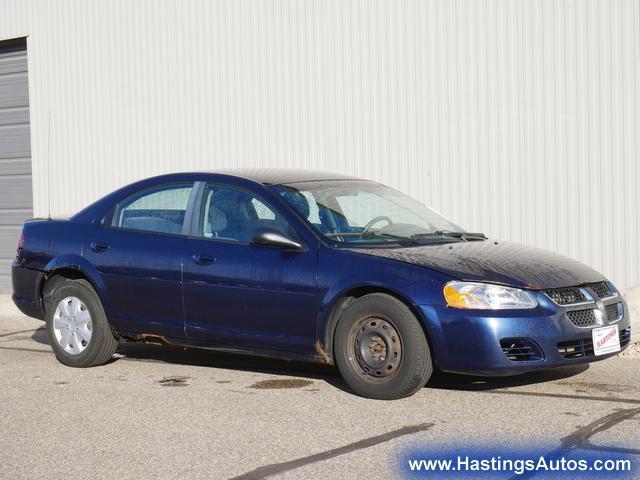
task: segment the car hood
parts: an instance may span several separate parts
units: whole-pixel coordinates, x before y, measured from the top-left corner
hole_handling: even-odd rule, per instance
[[[536,289],[557,288],[601,281],[605,279],[602,275],[593,269],[579,262],[564,256],[544,250],[510,242],[500,242],[492,240],[478,241],[407,247],[403,248],[385,248],[349,249],[359,253],[387,258],[421,266],[440,272],[460,280],[489,282],[523,288]]]

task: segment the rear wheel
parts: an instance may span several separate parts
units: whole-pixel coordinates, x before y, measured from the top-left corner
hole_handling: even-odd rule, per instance
[[[46,326],[52,348],[58,360],[63,364],[74,367],[89,367],[103,364],[111,358],[116,349],[118,343],[113,335],[100,300],[93,288],[86,280],[78,279],[65,279],[55,283],[53,291],[47,296],[46,315]]]
[[[381,399],[396,399],[412,395],[426,384],[433,371],[433,366],[428,343],[418,320],[404,303],[389,295],[377,293],[364,296],[354,301],[342,315],[335,333],[334,345],[336,363],[347,384],[359,395],[370,398]]]

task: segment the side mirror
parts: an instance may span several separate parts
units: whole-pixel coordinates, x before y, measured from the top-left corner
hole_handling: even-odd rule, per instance
[[[287,250],[303,251],[307,249],[303,245],[280,230],[275,228],[265,227],[260,227],[255,229],[252,235],[252,244],[278,247]]]

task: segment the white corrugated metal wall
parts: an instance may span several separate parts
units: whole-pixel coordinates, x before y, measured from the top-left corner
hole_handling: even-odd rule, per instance
[[[10,266],[15,257],[17,240],[19,237],[23,222],[33,216],[32,205],[33,201],[30,150],[28,82],[26,43],[23,37],[17,41],[0,42],[0,293],[11,289]]]
[[[46,214],[49,172],[52,213],[74,211],[117,186],[145,176],[167,171],[234,166],[302,167],[343,172],[383,181],[423,200],[468,229],[561,252],[595,266],[624,287],[640,284],[639,226],[640,196],[640,0],[631,0],[235,0],[154,0],[70,1],[0,0],[0,40],[28,34],[35,214]]]

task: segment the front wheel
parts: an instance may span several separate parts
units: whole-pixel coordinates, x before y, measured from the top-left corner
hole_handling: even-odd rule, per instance
[[[334,347],[336,364],[347,384],[359,395],[370,398],[381,399],[396,399],[412,395],[425,385],[433,372],[433,366],[429,346],[419,321],[406,305],[390,295],[376,293],[363,296],[353,302],[342,315],[335,332]]]
[[[63,364],[74,367],[89,367],[104,364],[111,358],[116,349],[118,342],[113,335],[103,308],[99,298],[90,284],[86,280],[65,279],[56,282],[46,304],[46,326],[52,348],[57,359]]]

